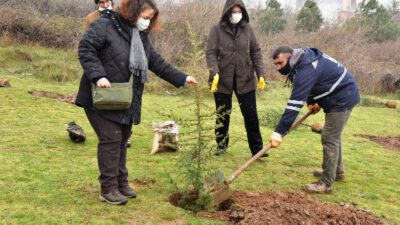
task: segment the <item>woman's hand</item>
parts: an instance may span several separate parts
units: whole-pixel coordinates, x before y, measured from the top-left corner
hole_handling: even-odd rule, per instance
[[[186,83],[191,84],[198,84],[198,81],[196,80],[197,79],[191,76],[187,76],[186,81]]]
[[[219,75],[220,74],[216,73],[213,78],[211,86],[211,92],[215,93],[217,91],[217,87],[219,82]]]
[[[266,83],[264,77],[261,76],[259,79],[259,81],[257,85],[257,88],[260,90],[264,90],[264,89],[266,85]]]
[[[100,88],[111,88],[111,84],[108,80],[107,78],[102,78],[97,81],[97,86]]]

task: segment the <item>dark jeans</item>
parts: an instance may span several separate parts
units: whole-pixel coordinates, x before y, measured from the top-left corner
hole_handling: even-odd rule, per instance
[[[260,131],[257,111],[256,100],[256,93],[257,92],[253,91],[246,94],[242,94],[242,95],[235,93],[237,97],[244,120],[246,129],[248,142],[250,150],[253,155],[259,152],[263,147],[263,143]],[[215,131],[217,144],[219,149],[227,149],[229,142],[229,133],[230,115],[232,107],[232,94],[229,95],[220,93],[215,93],[214,96],[216,105],[217,113],[216,127]]]
[[[121,187],[128,186],[128,171],[126,167],[126,159],[127,151],[126,144],[131,135],[131,131],[132,125],[122,125],[105,119],[101,117],[92,110],[85,109],[85,112],[90,123],[97,135],[99,140],[98,147],[98,165],[100,173],[99,180],[102,193],[106,194],[113,190],[115,190]]]
[[[344,168],[342,150],[342,142],[341,138],[344,127],[350,116],[352,110],[348,110],[343,112],[337,112],[327,113],[325,116],[325,126],[322,132],[321,139],[323,147],[323,173],[320,180],[328,186],[332,186],[335,180],[337,174],[344,174]]]

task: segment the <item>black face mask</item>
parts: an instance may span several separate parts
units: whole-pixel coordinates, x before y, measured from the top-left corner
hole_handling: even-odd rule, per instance
[[[292,69],[289,62],[290,60],[290,59],[289,57],[287,64],[282,68],[278,70],[279,73],[283,75],[289,75],[291,73]]]

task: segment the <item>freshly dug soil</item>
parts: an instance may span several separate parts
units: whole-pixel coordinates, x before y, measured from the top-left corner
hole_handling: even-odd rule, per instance
[[[64,95],[52,92],[42,91],[36,91],[32,90],[34,91],[29,91],[28,93],[33,96],[41,97],[45,97],[55,99],[59,101],[68,103],[73,104],[75,104],[76,94],[71,94],[66,96]]]
[[[400,136],[392,136],[384,137],[368,135],[356,135],[357,137],[361,137],[375,142],[383,146],[388,149],[395,150],[400,150]]]
[[[262,193],[256,193],[235,191],[231,199],[231,204],[228,208],[226,204],[219,211],[211,212],[202,212],[197,215],[204,217],[213,218],[225,221],[229,224],[244,224],[287,225],[314,225],[318,224],[325,225],[363,225],[388,224],[376,218],[371,214],[362,210],[357,209],[347,204],[342,204],[343,206],[325,203],[325,202],[310,199],[307,195],[302,193],[282,192],[276,193],[272,192]]]

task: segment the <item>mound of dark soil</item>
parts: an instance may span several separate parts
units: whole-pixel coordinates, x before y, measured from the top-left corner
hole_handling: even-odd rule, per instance
[[[228,207],[224,206],[220,211],[198,213],[203,217],[209,217],[225,221],[229,224],[239,224],[292,225],[313,225],[317,224],[326,225],[342,225],[352,224],[356,225],[388,224],[376,218],[371,214],[362,210],[353,207],[347,204],[343,204],[343,206],[331,204],[316,200],[313,200],[303,193],[288,193],[284,192],[276,193],[254,193],[235,191],[230,201],[235,203]]]
[[[388,149],[396,150],[400,150],[400,136],[392,136],[384,137],[368,135],[356,135],[357,137],[361,137],[375,142],[383,146]]]

